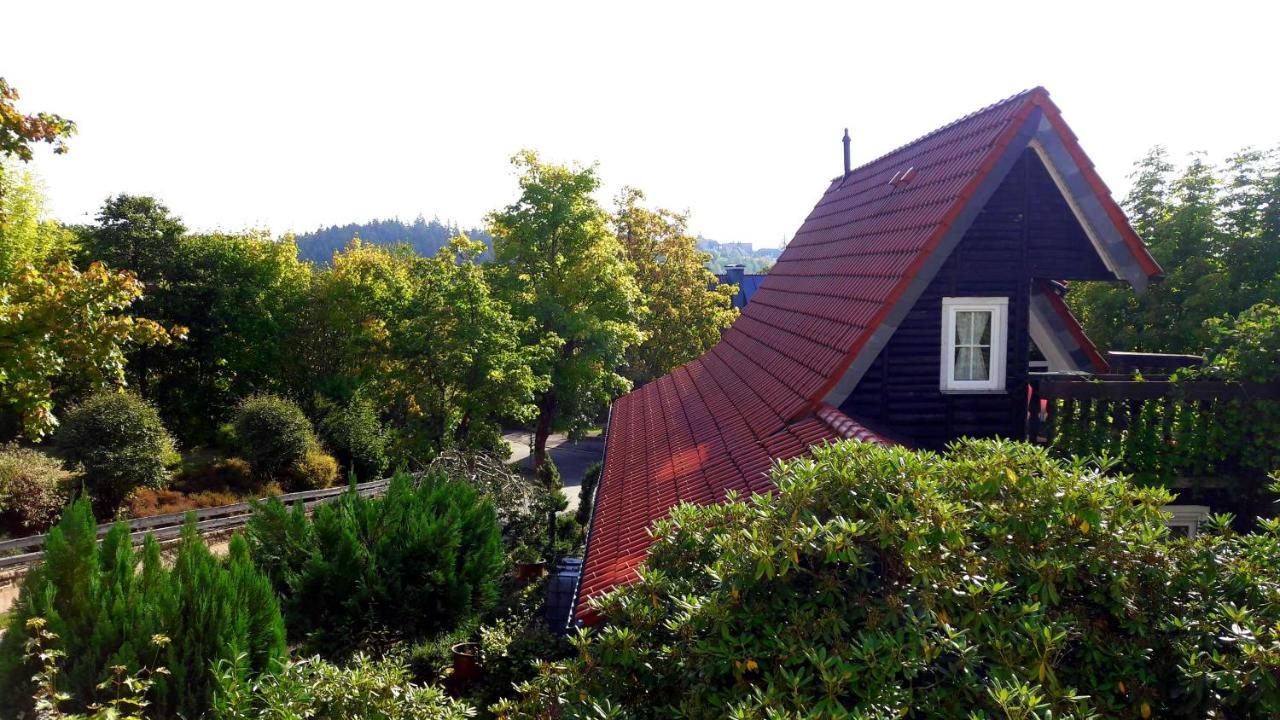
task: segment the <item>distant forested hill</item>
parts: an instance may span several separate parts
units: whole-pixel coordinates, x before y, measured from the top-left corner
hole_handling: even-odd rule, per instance
[[[481,229],[462,229],[455,225],[443,223],[437,219],[427,220],[420,216],[414,222],[407,223],[397,219],[382,219],[325,228],[296,236],[300,259],[322,264],[330,261],[334,252],[343,248],[357,235],[365,242],[378,245],[408,244],[418,253],[425,256],[433,255],[452,237],[464,232],[472,239],[481,241],[490,246],[490,236]]]

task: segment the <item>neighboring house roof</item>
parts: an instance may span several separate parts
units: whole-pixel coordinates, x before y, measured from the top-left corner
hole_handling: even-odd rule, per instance
[[[648,527],[680,502],[720,502],[728,491],[755,492],[770,487],[766,474],[774,461],[806,454],[809,445],[849,437],[884,440],[837,410],[1020,154],[1028,146],[1037,150],[1109,269],[1140,288],[1161,272],[1090,164],[1043,88],[1035,88],[973,113],[834,180],[733,325],[707,354],[616,401],[610,414],[606,453],[578,594],[578,619],[596,621],[587,601],[633,578],[650,542]]]
[[[768,273],[746,273],[741,266],[732,266],[727,268],[725,273],[716,275],[718,284],[734,284],[738,286],[738,291],[732,299],[732,306],[740,310],[747,305],[766,277]]]

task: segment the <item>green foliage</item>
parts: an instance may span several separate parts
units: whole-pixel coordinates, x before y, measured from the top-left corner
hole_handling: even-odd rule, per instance
[[[507,601],[507,607],[494,618],[480,627],[477,634],[479,661],[485,672],[476,684],[467,689],[467,697],[478,707],[488,707],[512,695],[515,686],[536,678],[538,662],[568,659],[574,652],[567,640],[550,632],[543,611],[548,585],[545,577],[513,592]]]
[[[62,262],[41,270],[30,264],[22,265],[0,284],[0,404],[9,406],[21,415],[21,424],[27,435],[37,439],[52,431],[58,423],[54,410],[54,382],[97,388],[121,385],[124,381],[124,350],[131,345],[168,344],[172,339],[169,333],[153,321],[128,315],[124,312],[143,293],[140,283],[128,272],[115,273],[94,262],[83,274],[68,262]]]
[[[299,407],[288,398],[264,394],[250,397],[240,404],[234,418],[235,435],[240,452],[259,476],[266,479],[280,477],[306,461],[307,457],[318,445],[311,423]]]
[[[179,460],[173,439],[165,428],[154,406],[133,393],[107,391],[95,394],[71,410],[57,438],[60,449],[67,461],[83,468],[83,484],[98,510],[112,513],[135,488],[163,488],[169,480],[171,467]]]
[[[474,228],[464,230],[456,225],[442,222],[437,219],[427,220],[419,215],[411,224],[397,219],[377,219],[362,223],[353,223],[342,226],[332,226],[297,235],[296,240],[300,259],[317,264],[327,264],[335,254],[350,244],[353,238],[358,238],[365,244],[387,247],[408,246],[418,255],[428,257],[436,254],[454,238],[464,234],[488,245],[489,238],[483,230]]]
[[[96,225],[81,229],[81,251],[88,262],[99,261],[111,267],[130,270],[145,284],[148,297],[142,301],[141,307],[146,307],[159,294],[170,290],[168,276],[179,262],[181,242],[186,230],[181,220],[171,215],[166,206],[151,196],[137,196],[121,193],[105,201],[96,218]]]
[[[27,264],[39,267],[70,259],[74,255],[75,237],[71,232],[47,217],[43,189],[32,172],[0,159],[0,283],[11,282],[15,273]]]
[[[625,188],[618,197],[613,223],[638,287],[645,312],[642,323],[645,333],[644,341],[628,349],[626,376],[635,383],[642,384],[700,356],[718,342],[722,332],[732,324],[738,313],[731,303],[737,286],[717,284],[716,277],[705,267],[711,256],[697,249],[697,240],[687,232],[687,216],[662,209],[652,210],[642,207],[643,193],[633,188]]]
[[[535,542],[545,535],[546,510],[549,504],[546,487],[535,480],[514,470],[503,457],[488,453],[455,449],[442,453],[432,461],[428,472],[437,472],[457,481],[464,482],[477,490],[482,497],[493,503],[502,532],[504,544],[508,550],[521,543]]]
[[[1205,323],[1213,341],[1208,367],[1180,371],[1174,379],[1177,384],[1169,398],[1136,402],[1097,400],[1058,402],[1052,435],[1055,448],[1064,455],[1093,456],[1108,455],[1118,460],[1121,468],[1142,482],[1169,484],[1182,477],[1213,477],[1230,481],[1234,498],[1243,502],[1262,495],[1268,473],[1280,468],[1280,405],[1273,400],[1249,397],[1208,401],[1187,401],[1184,390],[1199,380],[1262,383],[1280,382],[1280,306],[1261,302],[1234,317],[1213,318]]]
[[[76,126],[74,122],[52,113],[22,114],[14,105],[20,98],[18,91],[0,76],[0,157],[13,156],[24,161],[30,161],[33,157],[33,144],[44,143],[51,145],[55,154],[68,152],[65,140],[76,132]]]
[[[88,715],[64,713],[61,708],[70,699],[67,694],[58,689],[58,678],[65,653],[57,647],[58,635],[46,629],[46,620],[35,617],[27,620],[26,625],[29,635],[24,648],[28,664],[41,668],[32,678],[35,689],[32,700],[36,716],[42,720],[145,720],[144,710],[150,705],[145,696],[155,684],[152,676],[168,674],[165,667],[147,668],[132,674],[122,664],[111,668],[112,676],[98,685],[98,690],[111,693],[112,697],[104,702],[92,704]],[[165,647],[170,639],[162,635],[154,635],[151,643],[156,650]]]
[[[1262,383],[1280,381],[1280,306],[1275,301],[1259,303],[1245,310],[1235,317],[1212,318],[1205,323],[1213,339],[1213,354],[1210,365],[1226,378],[1246,382]]]
[[[303,457],[288,468],[282,475],[284,489],[290,492],[322,489],[334,486],[338,479],[339,468],[335,458],[317,447],[311,447]]]
[[[1106,456],[1117,460],[1119,468],[1143,483],[1168,485],[1182,477],[1216,477],[1231,482],[1236,499],[1243,501],[1262,490],[1268,473],[1280,467],[1280,405],[1271,400],[1240,399],[1208,401],[1187,401],[1179,387],[1175,386],[1170,398],[1133,403],[1096,400],[1056,401],[1052,445],[1061,456],[1096,457]]]
[[[584,473],[579,492],[579,503],[576,513],[576,519],[579,524],[585,527],[589,524],[595,497],[595,493],[604,467],[599,461],[589,466]]]
[[[328,407],[319,425],[319,429],[327,447],[333,450],[340,463],[348,473],[354,473],[362,482],[382,477],[389,464],[387,453],[387,433],[380,421],[373,403],[360,395],[341,405]]]
[[[253,556],[283,597],[291,633],[327,655],[337,655],[380,636],[419,638],[450,627],[469,616],[486,610],[496,600],[498,579],[505,567],[494,507],[469,486],[433,472],[417,480],[403,473],[394,477],[384,497],[366,498],[353,491],[317,509],[312,519],[295,510],[291,515],[276,498],[259,505],[245,530]]]
[[[317,657],[290,662],[279,672],[263,679],[251,687],[239,680],[236,664],[224,662],[219,669],[220,692],[210,720],[265,720],[279,718],[312,718],[316,720],[462,720],[473,716],[473,710],[463,703],[449,699],[439,687],[416,685],[410,681],[407,667],[402,663],[391,659],[375,660],[358,653],[344,666],[334,665]]]
[[[599,606],[609,624],[575,640],[580,656],[569,663],[545,665],[539,678],[525,688],[524,704],[504,707],[503,717],[731,717],[1020,717],[1262,717],[1280,712],[1280,626],[1274,594],[1280,558],[1280,523],[1254,536],[1205,536],[1189,543],[1170,539],[1159,507],[1170,499],[1163,489],[1141,489],[1089,465],[1052,460],[1043,448],[1000,441],[964,441],[941,456],[850,442],[816,448],[811,459],[794,460],[775,470],[776,493],[707,506],[682,505],[654,527],[655,542],[638,581],[608,596]]]
[[[253,566],[243,539],[233,538],[226,561],[215,558],[199,538],[192,523],[187,524],[171,568],[162,560],[159,544],[149,536],[139,557],[132,546],[127,525],[118,522],[98,545],[96,523],[86,500],[73,504],[48,536],[44,563],[27,574],[0,646],[0,713],[9,716],[31,706],[33,668],[27,664],[24,649],[32,634],[26,621],[34,616],[46,619],[49,631],[60,637],[65,660],[57,680],[57,691],[67,694],[67,704],[77,711],[110,698],[111,686],[101,686],[117,677],[116,665],[135,675],[145,667],[165,667],[168,673],[150,677],[154,684],[145,692],[155,717],[199,717],[209,706],[214,688],[213,663],[219,660],[233,661],[243,653],[246,659],[237,670],[246,682],[274,665],[284,656],[284,629],[275,595],[267,578]],[[157,654],[148,641],[158,634],[172,640]]]
[[[502,447],[501,422],[532,418],[534,393],[546,387],[546,380],[531,369],[548,354],[540,344],[521,344],[526,328],[512,317],[509,305],[492,295],[478,258],[484,245],[457,237],[434,257],[423,258],[405,248],[389,249],[355,242],[333,257],[332,269],[316,277],[312,315],[303,347],[320,390],[342,398],[354,390],[374,404],[379,415],[396,427],[394,453],[400,463],[421,466],[442,450],[453,446],[494,451]]]
[[[601,409],[630,388],[630,383],[614,370],[623,364],[627,348],[644,339],[637,325],[640,294],[627,267],[624,251],[609,226],[609,218],[592,196],[600,184],[594,167],[574,168],[545,163],[532,151],[522,151],[512,159],[519,174],[520,196],[514,203],[488,216],[494,251],[494,281],[518,318],[530,321],[525,343],[556,348],[546,368],[551,385],[538,394],[534,455],[537,465],[545,459],[546,438],[556,428],[575,435],[590,427]]]
[[[36,450],[12,445],[0,448],[0,532],[12,535],[25,535],[43,532],[54,522],[65,502],[70,484],[75,475],[65,470],[58,460]]]
[[[538,483],[545,489],[551,491],[560,490],[563,486],[561,476],[558,467],[552,458],[548,457],[547,460],[537,467],[535,471],[535,477]]]
[[[166,281],[171,287],[156,314],[168,323],[190,328],[190,340],[160,358],[146,371],[155,375],[147,384],[166,416],[183,419],[183,432],[198,438],[212,433],[242,399],[256,393],[279,392],[304,386],[299,377],[307,372],[291,341],[301,322],[311,280],[310,266],[297,260],[295,247],[289,237],[278,240],[258,231],[239,234],[189,235],[182,240],[177,262]],[[202,413],[190,413],[192,407],[203,408]]]
[[[1204,321],[1221,316],[1234,317],[1255,304],[1280,298],[1280,161],[1280,148],[1267,151],[1246,149],[1228,158],[1220,167],[1212,165],[1196,154],[1178,171],[1163,148],[1157,147],[1136,165],[1133,188],[1124,203],[1134,226],[1165,271],[1165,279],[1139,296],[1115,283],[1081,283],[1066,297],[1091,338],[1104,349],[1199,353],[1213,343],[1212,331]]]

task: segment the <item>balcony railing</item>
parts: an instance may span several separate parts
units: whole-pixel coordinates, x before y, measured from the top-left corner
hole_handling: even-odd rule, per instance
[[[1053,447],[1063,455],[1107,455],[1120,459],[1122,468],[1142,480],[1174,485],[1185,478],[1250,477],[1254,486],[1264,482],[1269,472],[1280,470],[1280,383],[1245,384],[1206,380],[1173,380],[1167,375],[1139,377],[1127,373],[1101,374],[1033,374],[1030,384],[1026,439]]]

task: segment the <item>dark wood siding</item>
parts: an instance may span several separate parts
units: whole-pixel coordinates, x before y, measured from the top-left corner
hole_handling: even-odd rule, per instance
[[[1049,173],[1033,150],[1027,149],[1012,170],[1006,182],[1017,182],[1020,174],[1026,189],[1027,257],[1028,274],[1032,277],[1060,280],[1115,280],[1115,276],[1106,267]]]
[[[1029,349],[1028,308],[1032,278],[1075,279],[1110,277],[1035,151],[1027,150],[1006,176],[956,248],[842,406],[843,411],[921,448],[940,448],[957,437],[1019,436],[1023,430]],[[940,391],[942,301],[943,297],[1009,297],[1005,393],[944,393]]]

